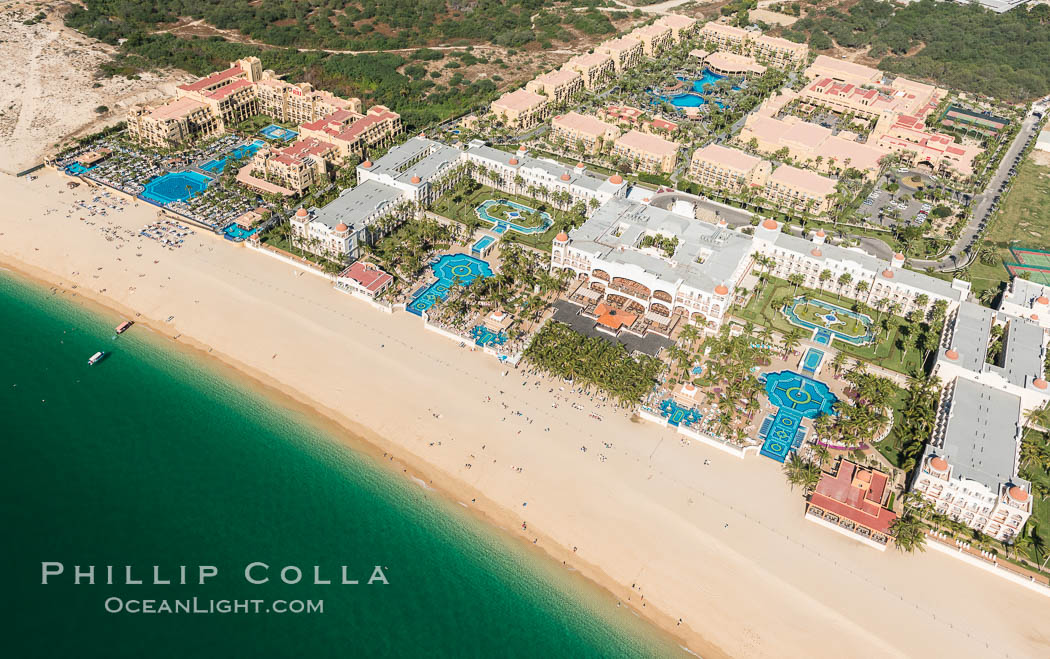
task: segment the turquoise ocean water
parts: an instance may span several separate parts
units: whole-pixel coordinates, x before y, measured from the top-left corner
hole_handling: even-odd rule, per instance
[[[7,632],[5,657],[318,657],[341,656],[513,657],[631,657],[679,655],[678,646],[578,576],[469,516],[461,507],[424,491],[371,458],[343,447],[301,412],[287,410],[214,364],[183,351],[140,326],[114,340],[117,317],[89,310],[0,270],[0,408],[4,456],[0,478],[0,498]],[[105,612],[107,598],[183,601],[195,597],[199,608],[214,600],[262,600],[261,608],[274,607],[274,600],[323,600],[324,613],[131,614]],[[144,585],[105,585],[105,567],[96,568],[96,585],[72,584],[74,565],[134,566],[133,578],[147,577]],[[178,577],[178,565],[191,566],[192,585],[151,585],[153,564],[161,566],[161,579]],[[269,564],[270,583],[255,586],[244,581],[244,567],[255,560]],[[62,562],[67,572],[41,585],[41,562]],[[279,582],[280,567],[300,566],[305,580],[294,586]],[[217,566],[219,573],[202,586],[195,581],[197,565]],[[390,585],[365,585],[376,564],[382,566]],[[86,358],[101,348],[114,354],[96,367],[87,367]],[[342,564],[360,585],[338,585]],[[333,585],[313,585],[314,564]]]

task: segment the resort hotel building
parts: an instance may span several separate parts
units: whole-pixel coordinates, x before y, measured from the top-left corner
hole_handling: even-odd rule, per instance
[[[619,37],[602,43],[596,47],[596,52],[606,55],[613,59],[615,71],[619,73],[632,69],[640,62],[643,55],[643,46],[640,41],[626,37]]]
[[[525,147],[520,147],[516,153],[511,153],[485,145],[481,140],[471,142],[463,153],[464,161],[472,166],[472,178],[479,182],[510,193],[525,194],[531,187],[538,190],[538,196],[551,200],[554,205],[568,208],[579,202],[583,203],[587,214],[594,212],[594,208],[614,198],[626,196],[628,185],[620,175],[606,177],[590,172],[581,163],[574,167],[568,167],[550,159],[531,157]],[[568,201],[564,203],[556,201],[555,195],[559,193],[566,193]]]
[[[609,56],[598,52],[576,56],[566,62],[561,68],[579,73],[582,78],[584,87],[589,90],[601,89],[612,80],[615,69],[613,59]]]
[[[642,203],[616,198],[605,203],[580,227],[557,236],[552,247],[551,269],[569,271],[584,284],[581,295],[646,318],[659,325],[669,325],[674,313],[687,318],[707,329],[720,326],[731,303],[733,290],[752,267],[752,239],[744,234]]]
[[[250,57],[231,63],[229,68],[176,88],[176,98],[157,107],[139,106],[128,112],[128,133],[139,141],[152,146],[170,148],[188,140],[223,133],[228,124],[242,121],[258,114],[259,106],[254,84],[263,78],[259,58]]]
[[[508,192],[517,193],[535,188],[555,205],[567,208],[582,201],[587,212],[615,197],[625,197],[627,184],[620,176],[607,177],[595,175],[582,166],[567,167],[551,160],[532,157],[524,149],[511,153],[486,146],[482,141],[474,141],[465,149],[448,146],[426,138],[415,137],[395,147],[376,161],[367,160],[357,166],[358,186],[342,191],[339,197],[323,207],[297,210],[291,221],[293,241],[307,251],[342,259],[360,258],[362,246],[370,244],[405,220],[420,215],[426,207],[447,191],[462,177],[469,175],[479,182]],[[555,194],[565,193],[568,202],[559,201]]]
[[[809,499],[806,510],[806,519],[841,533],[884,552],[891,535],[890,527],[898,516],[885,505],[890,493],[887,475],[880,471],[858,465],[846,459],[840,459],[831,472],[824,472]]]
[[[941,174],[966,177],[973,173],[973,161],[983,150],[975,145],[956,142],[951,136],[926,129],[925,122],[946,95],[945,90],[901,77],[888,77],[874,68],[821,55],[807,69],[805,74],[811,81],[797,94],[800,101],[841,114],[850,114],[875,122],[866,143],[888,153],[896,153],[914,165],[924,165]]]
[[[611,153],[613,157],[627,161],[636,170],[651,173],[669,173],[673,172],[678,161],[678,153],[680,145],[676,142],[651,134],[632,129],[615,140]]]
[[[1031,484],[1018,475],[1021,440],[1027,413],[1045,406],[1050,398],[1044,367],[1047,345],[1046,329],[1038,322],[1038,314],[1017,315],[1011,313],[1029,304],[1047,306],[1046,291],[1027,285],[1013,286],[997,312],[966,301],[948,316],[934,372],[945,384],[932,436],[923,453],[911,487],[928,499],[937,511],[1001,541],[1009,542],[1020,532],[1032,511]]]
[[[268,181],[287,190],[287,196],[294,194],[302,194],[312,186],[328,182],[327,175],[330,166],[340,160],[337,147],[333,144],[313,138],[306,138],[280,149],[262,148],[254,155],[249,167],[252,176]]]
[[[757,190],[757,195],[767,200],[771,205],[819,214],[827,211],[829,207],[829,196],[835,192],[835,180],[788,165],[781,165],[773,170],[771,163],[739,150],[715,144],[710,144],[694,152],[689,169],[689,178],[708,188],[738,193],[748,190]]]
[[[805,63],[809,54],[808,46],[803,43],[797,43],[781,38],[764,35],[759,31],[739,28],[713,21],[705,24],[700,30],[700,36],[704,43],[712,45],[719,51],[729,51],[733,53],[752,57],[761,63],[778,68],[795,68]]]
[[[785,152],[797,164],[826,173],[852,168],[863,172],[868,179],[874,179],[880,171],[883,158],[889,153],[887,149],[856,141],[857,135],[848,131],[840,131],[835,135],[831,129],[789,115],[778,119],[779,112],[787,105],[798,98],[798,94],[790,89],[786,89],[764,101],[745,121],[737,140],[740,145],[753,145],[758,152],[768,155]]]
[[[939,300],[943,300],[950,311],[957,307],[970,293],[970,283],[956,279],[950,282],[905,269],[903,255],[897,254],[887,262],[876,258],[857,248],[847,248],[827,243],[825,231],[817,230],[807,239],[783,232],[780,223],[768,218],[754,229],[754,252],[771,258],[774,263],[770,272],[775,277],[786,279],[793,274],[800,273],[804,276],[803,286],[819,289],[829,286],[844,297],[858,300],[870,306],[899,304],[898,315],[903,316],[914,310],[926,312]],[[848,284],[839,287],[837,283],[844,273],[850,275]],[[832,276],[821,283],[820,274],[826,269]]]
[[[620,136],[621,132],[616,126],[606,123],[595,117],[571,111],[563,115],[555,116],[551,122],[551,134],[554,141],[559,141],[570,149],[586,153],[595,154],[599,153],[605,144],[610,144]]]
[[[504,94],[490,105],[490,112],[506,126],[523,130],[533,127],[545,119],[548,113],[548,100],[546,96],[524,89],[520,89]]]
[[[395,137],[403,132],[403,128],[400,115],[381,105],[371,107],[365,115],[349,110],[337,110],[324,116],[317,120],[299,125],[300,138],[312,138],[330,143],[336,146],[339,158],[345,160],[354,156],[364,157],[370,147],[384,146],[392,142]]]
[[[527,83],[525,87],[526,91],[546,96],[551,103],[559,104],[567,102],[584,90],[584,83],[582,75],[576,71],[564,68],[542,74]]]
[[[769,218],[756,228],[753,236],[729,229],[724,222],[715,225],[643,203],[617,197],[606,202],[581,226],[556,238],[552,246],[552,270],[568,270],[584,284],[579,293],[593,302],[642,315],[655,324],[670,324],[672,315],[680,315],[710,332],[717,330],[741,280],[752,271],[757,254],[773,258],[772,275],[785,279],[794,273],[803,273],[805,287],[824,288],[820,274],[829,269],[836,293],[871,304],[899,304],[901,316],[912,310],[927,311],[937,300],[944,300],[950,312],[969,294],[969,284],[958,280],[951,283],[902,268],[904,260],[900,255],[885,263],[860,250],[827,244],[823,231],[815,232],[809,240],[781,231],[781,224]],[[840,287],[836,281],[848,272],[850,282]]]
[[[260,114],[266,115],[278,121],[300,124],[300,135],[337,145],[343,158],[352,154],[363,155],[367,148],[390,140],[402,131],[400,116],[382,106],[375,106],[363,115],[361,99],[342,99],[326,91],[315,90],[307,83],[292,84],[279,79],[271,70],[263,71],[258,57],[248,57],[232,63],[229,68],[176,88],[176,99],[155,107],[141,106],[132,109],[128,118],[128,133],[140,142],[156,147],[171,148],[190,140],[224,133],[228,127]]]

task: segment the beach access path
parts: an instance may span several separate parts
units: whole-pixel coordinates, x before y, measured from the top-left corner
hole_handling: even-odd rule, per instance
[[[155,218],[155,208],[142,204],[105,217],[66,216],[74,201],[98,194],[84,186],[66,191],[66,178],[47,169],[35,182],[0,175],[0,194],[9,203],[0,226],[0,262],[125,312],[141,312],[137,321],[203,349],[322,412],[399,461],[433,487],[558,560],[566,562],[613,593],[609,603],[633,606],[702,656],[767,657],[1050,656],[1049,599],[935,551],[913,556],[878,552],[804,520],[801,493],[790,490],[777,463],[759,458],[740,460],[680,438],[671,431],[631,420],[621,411],[561,390],[561,385],[510,371],[482,352],[470,352],[423,328],[419,318],[407,313],[386,315],[332,289],[328,281],[200,231],[174,252],[149,239],[107,240],[101,229],[111,222],[136,231]]]

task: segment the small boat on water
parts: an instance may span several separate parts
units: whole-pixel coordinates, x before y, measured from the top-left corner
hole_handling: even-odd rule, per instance
[[[91,366],[96,364],[104,359],[108,354],[104,351],[99,351],[94,354],[90,357],[88,361],[88,365]]]
[[[133,321],[124,321],[115,328],[115,331],[118,335],[123,333],[133,325]]]

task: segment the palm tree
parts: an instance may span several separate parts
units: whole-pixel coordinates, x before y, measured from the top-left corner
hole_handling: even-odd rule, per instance
[[[815,487],[820,478],[821,471],[817,465],[802,458],[796,452],[792,452],[785,461],[783,469],[786,475],[792,490],[796,485],[801,486],[806,494]]]
[[[902,552],[911,553],[917,550],[921,552],[925,552],[925,535],[923,523],[917,518],[907,512],[898,518],[890,525],[890,531],[895,540],[896,548]]]

